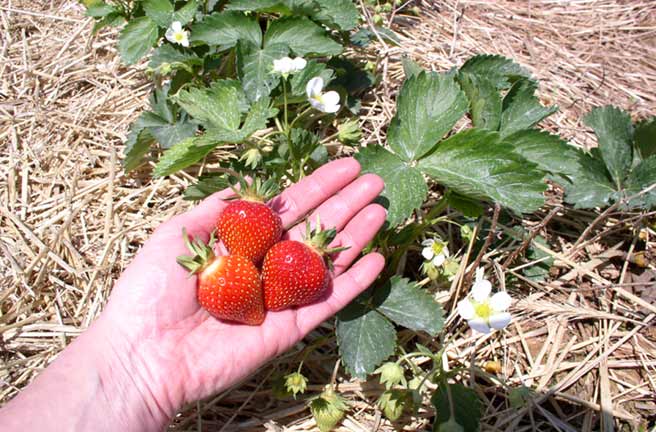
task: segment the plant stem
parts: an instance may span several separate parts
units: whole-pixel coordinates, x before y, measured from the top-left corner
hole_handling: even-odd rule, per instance
[[[300,118],[304,116],[313,109],[311,108],[313,107],[309,106],[308,107],[294,118],[291,123],[289,127],[291,129]]]
[[[287,132],[288,137],[289,133],[288,112],[287,89],[287,82],[286,78],[283,78],[283,91],[284,113],[284,121],[285,129]]]

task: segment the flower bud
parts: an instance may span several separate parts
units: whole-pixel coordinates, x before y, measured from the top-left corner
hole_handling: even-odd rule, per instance
[[[298,393],[304,393],[307,387],[308,380],[305,376],[298,372],[294,372],[285,376],[285,386],[288,392],[292,393],[295,398]]]
[[[362,136],[362,132],[360,128],[357,120],[352,119],[338,125],[338,140],[344,144],[358,144]]]
[[[395,385],[402,383],[405,385],[406,381],[404,375],[404,371],[402,367],[398,364],[394,362],[387,362],[378,368],[374,373],[380,373],[380,383],[385,385],[388,390]]]

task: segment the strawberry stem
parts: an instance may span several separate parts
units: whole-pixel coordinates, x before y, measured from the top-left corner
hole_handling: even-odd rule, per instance
[[[313,229],[309,220],[306,221],[306,232],[304,242],[324,258],[330,270],[333,271],[333,262],[329,255],[334,254],[348,249],[351,247],[342,247],[328,248],[328,245],[335,239],[337,232],[335,228],[324,230],[322,229],[319,217],[317,215],[317,220],[314,228]]]
[[[183,238],[186,246],[193,255],[191,256],[184,255],[177,257],[176,261],[185,268],[190,271],[190,275],[191,275],[201,272],[210,262],[214,260],[215,256],[213,249],[216,240],[214,231],[211,233],[210,238],[206,245],[199,237],[195,237],[193,241],[189,238],[185,228],[183,228]]]
[[[235,195],[228,199],[241,199],[258,202],[264,202],[274,197],[279,191],[278,185],[272,177],[263,182],[261,178],[256,178],[249,184],[240,173],[236,176],[237,184],[230,186]],[[236,187],[238,184],[239,188]]]

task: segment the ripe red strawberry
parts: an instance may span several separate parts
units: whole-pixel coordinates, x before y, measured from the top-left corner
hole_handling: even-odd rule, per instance
[[[214,239],[213,234],[208,245],[197,239],[192,243],[187,236],[186,232],[183,232],[187,246],[194,255],[193,257],[187,256],[178,257],[178,263],[190,270],[191,274],[198,274],[198,283],[197,298],[200,305],[217,318],[253,325],[258,325],[263,322],[265,315],[263,296],[260,274],[254,264],[248,259],[239,255],[223,256],[215,256],[212,250]]]
[[[257,178],[252,185],[247,185],[245,181],[240,180],[241,189],[235,192],[240,199],[231,202],[223,212],[217,223],[218,234],[228,250],[231,254],[244,256],[256,264],[260,263],[269,249],[279,240],[282,234],[282,223],[280,217],[270,208],[264,202],[278,191],[275,184],[271,179],[263,183]]]
[[[275,244],[266,255],[262,267],[262,276],[264,292],[265,309],[276,311],[292,306],[299,306],[311,303],[322,297],[328,288],[329,276],[328,267],[333,267],[327,255],[346,249],[342,248],[326,249],[327,245],[333,240],[336,234],[335,229],[323,231],[318,228],[312,231],[308,222],[306,238],[304,242],[288,240]]]

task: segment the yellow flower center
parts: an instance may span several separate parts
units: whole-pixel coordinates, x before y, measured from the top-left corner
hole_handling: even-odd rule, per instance
[[[433,251],[435,255],[440,255],[442,252],[444,248],[444,243],[437,241],[435,241],[431,246]]]
[[[181,32],[176,32],[174,36],[175,40],[179,42],[183,40],[184,38],[184,34]]]
[[[322,94],[320,93],[313,96],[312,97],[313,99],[320,103],[323,103],[322,96]]]
[[[475,307],[475,312],[477,316],[485,320],[489,320],[489,319],[492,314],[492,310],[488,302],[487,301],[485,302],[476,304]]]

